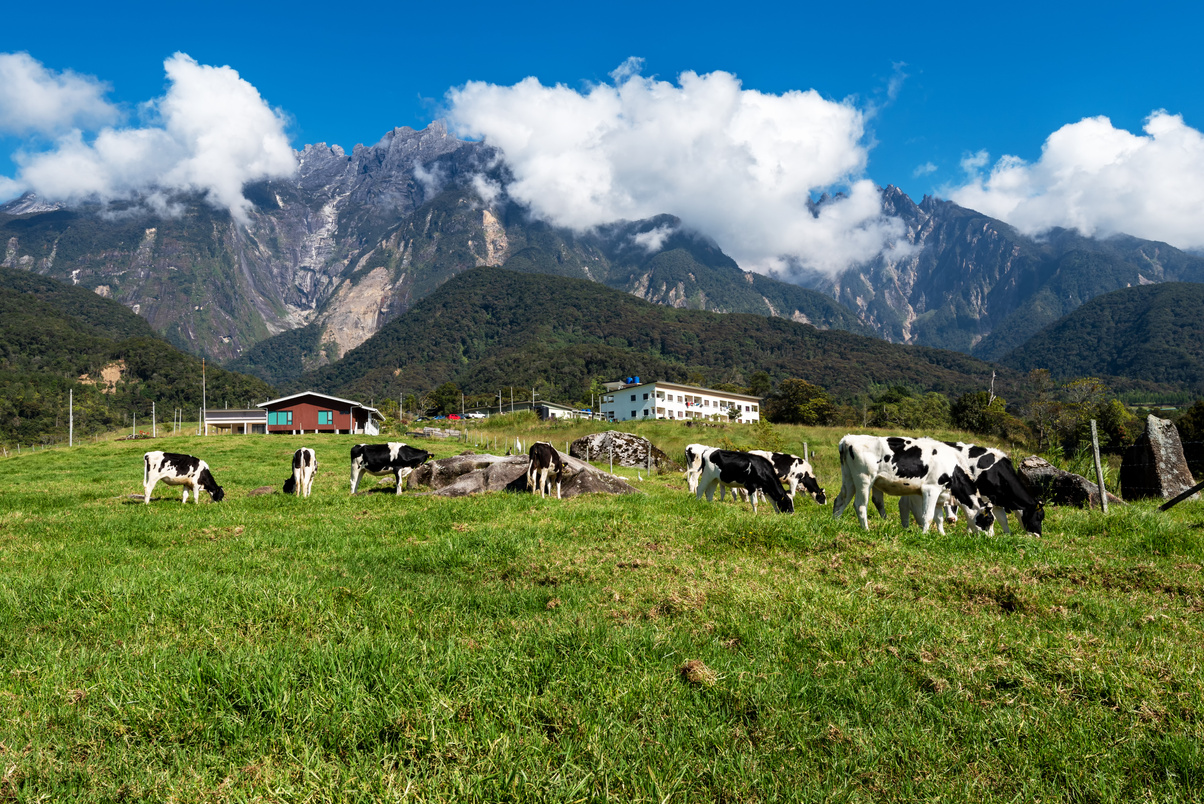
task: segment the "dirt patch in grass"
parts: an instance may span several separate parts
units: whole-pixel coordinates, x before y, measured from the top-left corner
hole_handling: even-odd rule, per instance
[[[717,679],[717,674],[700,660],[694,659],[688,661],[679,668],[679,674],[684,681],[692,685],[701,686],[713,686]]]

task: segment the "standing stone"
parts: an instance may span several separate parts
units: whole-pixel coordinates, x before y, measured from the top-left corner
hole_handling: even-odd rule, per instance
[[[1161,498],[1166,499],[1173,498],[1195,484],[1186,462],[1178,431],[1172,422],[1150,415],[1147,419],[1145,432],[1126,450],[1120,470],[1121,492],[1125,499]],[[1191,499],[1198,499],[1198,494]]]

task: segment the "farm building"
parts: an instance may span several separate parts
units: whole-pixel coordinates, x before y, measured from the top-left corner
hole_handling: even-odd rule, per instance
[[[267,413],[266,430],[268,434],[277,433],[301,434],[319,432],[353,434],[378,435],[384,416],[376,409],[358,402],[312,392],[303,392],[257,405]]]
[[[610,421],[624,421],[636,419],[703,419],[727,421],[751,422],[760,419],[759,409],[761,401],[760,397],[661,381],[639,383],[635,377],[636,382],[612,388],[607,384],[609,393],[604,396],[601,408],[603,418]]]
[[[206,409],[205,415],[206,434],[262,434],[266,432],[266,415],[264,411],[259,409]]]

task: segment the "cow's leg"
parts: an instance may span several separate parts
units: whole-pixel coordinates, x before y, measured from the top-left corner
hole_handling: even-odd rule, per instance
[[[940,489],[932,486],[925,486],[921,493],[922,503],[922,511],[918,516],[922,532],[927,532],[930,526],[936,517],[940,494]],[[943,518],[938,524],[938,530],[943,536]]]
[[[913,495],[906,495],[899,497],[900,524],[902,528],[906,529],[910,525],[912,501]]]
[[[353,496],[356,493],[359,482],[362,476],[362,470],[357,470],[358,468],[354,463],[351,468],[350,483],[350,492]]]
[[[884,500],[884,495],[882,491],[876,488],[872,490],[871,499],[880,517],[885,519],[887,515]],[[903,524],[905,528],[907,524],[905,520]],[[903,511],[902,504],[900,510]]]
[[[721,486],[719,480],[715,479],[704,487],[700,486],[698,491],[705,494],[708,503],[713,502],[713,496],[716,486]]]
[[[854,501],[855,509],[859,520],[865,530],[869,531],[868,520],[868,506],[872,490],[872,479],[867,477],[866,478],[855,480]]]
[[[394,469],[394,473],[396,481],[395,491],[395,495],[400,495],[403,490],[405,476],[402,469]]]
[[[148,483],[144,481],[144,503],[148,504],[151,497],[151,493],[154,487],[155,483]]]
[[[842,479],[842,483],[840,491],[834,501],[833,508],[834,519],[838,519],[852,499],[855,491],[855,485],[852,471],[847,465],[842,457],[841,467]]]
[[[745,489],[751,503],[752,509],[754,516],[757,512],[757,498],[758,494],[756,490],[749,490]]]
[[[993,512],[996,521],[1000,523],[1000,526],[1004,534],[1010,534],[1010,529],[1008,523],[1006,509],[998,506],[993,506]],[[988,528],[987,534],[990,535],[992,529]]]

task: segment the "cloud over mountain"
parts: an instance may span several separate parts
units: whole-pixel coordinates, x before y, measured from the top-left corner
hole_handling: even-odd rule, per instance
[[[74,202],[89,199],[109,200],[148,193],[148,203],[167,209],[172,191],[198,191],[206,193],[210,202],[241,218],[249,205],[242,193],[243,184],[256,179],[288,176],[296,170],[296,160],[284,131],[284,118],[267,104],[256,89],[231,68],[201,65],[185,54],[177,53],[164,62],[170,85],[164,96],[146,105],[149,123],[138,127],[105,126],[89,138],[78,125],[59,136],[50,151],[18,153],[19,172],[9,189],[28,189],[49,200]]]
[[[747,89],[730,72],[682,73],[675,84],[638,75],[639,60],[631,60],[612,75],[612,81],[578,91],[563,85],[545,86],[532,76],[510,87],[474,81],[448,92],[448,119],[459,135],[482,139],[502,152],[515,180],[506,190],[544,220],[581,230],[622,219],[635,220],[666,212],[712,237],[745,267],[764,271],[789,270],[794,264],[831,272],[874,256],[902,230],[898,222],[884,216],[877,186],[863,176],[867,158],[863,112],[851,104],[827,100],[814,90],[769,94]],[[813,194],[831,189],[843,192],[815,208],[810,202]]]
[[[118,118],[118,110],[104,98],[108,86],[94,78],[69,71],[57,73],[47,69],[26,52],[0,53],[0,134],[55,134],[78,125],[105,124]]]
[[[1002,156],[986,174],[982,172],[989,160],[983,151],[962,161],[970,177],[966,184],[947,191],[950,198],[959,204],[1001,219],[1032,235],[1056,227],[1073,228],[1086,235],[1107,235],[1122,232],[1143,238],[1161,240],[1183,249],[1204,247],[1204,133],[1185,124],[1181,116],[1158,111],[1148,116],[1141,135],[1116,128],[1106,116],[1087,118],[1056,130],[1044,143],[1040,159],[1032,164],[1014,156]]]

